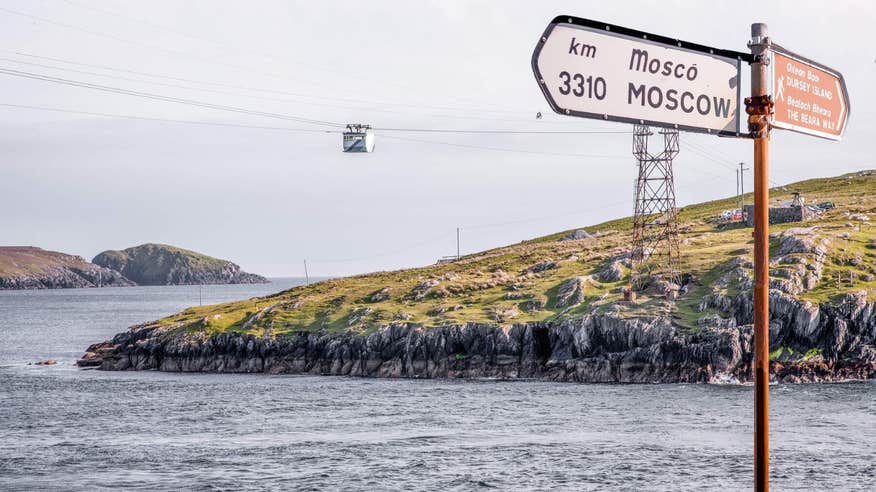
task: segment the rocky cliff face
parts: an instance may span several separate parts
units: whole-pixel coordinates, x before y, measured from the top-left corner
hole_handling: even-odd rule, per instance
[[[751,379],[752,327],[735,323],[751,318],[750,301],[741,296],[733,302],[734,317],[705,326],[696,333],[681,330],[666,319],[622,319],[606,315],[590,315],[557,323],[526,323],[503,328],[495,325],[471,324],[426,329],[411,324],[391,324],[370,334],[302,332],[276,337],[224,333],[216,335],[190,334],[161,325],[140,325],[116,336],[113,340],[91,346],[79,365],[109,370],[156,370],[188,372],[243,372],[425,378],[532,378],[555,381],[614,383],[695,382],[745,382]],[[876,378],[876,307],[862,295],[850,295],[838,305],[824,309],[798,302],[774,291],[770,345],[783,347],[784,352],[772,363],[772,373],[780,382],[810,382]]]
[[[264,283],[269,282],[264,277],[242,271],[238,265],[226,260],[222,260],[172,246],[156,244],[146,244],[119,251],[106,251],[96,256],[92,261],[96,264],[116,271],[140,285],[174,285]]]
[[[749,230],[713,220],[735,202],[724,200],[686,207],[679,213],[684,285],[675,285],[658,278],[644,279],[635,299],[623,300],[630,273],[631,221],[619,220],[595,226],[588,231],[561,233],[469,255],[437,265],[323,281],[267,296],[188,310],[120,334],[111,341],[92,346],[82,364],[109,370],[152,369],[179,371],[308,373],[385,377],[501,377],[593,382],[743,382],[750,379],[752,355],[752,263]],[[876,204],[876,173],[866,173],[801,182],[788,188],[804,190],[811,199],[837,204],[806,224],[776,226],[770,239],[771,357],[775,379],[788,382],[876,378],[876,306],[876,229],[866,225]]]
[[[135,284],[116,271],[89,263],[80,257],[33,247],[0,247],[0,289],[31,289],[72,288],[110,286],[130,286]]]

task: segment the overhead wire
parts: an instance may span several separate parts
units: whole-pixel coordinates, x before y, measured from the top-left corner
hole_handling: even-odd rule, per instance
[[[320,133],[333,134],[342,134],[343,130],[330,130],[307,128],[295,128],[239,124],[233,123],[201,121],[154,117],[131,115],[90,111],[75,110],[43,106],[26,105],[10,103],[0,103],[0,107],[6,107],[22,109],[38,110],[81,115],[123,119],[140,120],[166,123],[183,124],[237,128],[294,132]]]
[[[601,211],[631,203],[627,200],[619,201],[607,203],[603,203],[599,206],[565,212],[561,214],[554,214],[536,217],[489,223],[484,223],[460,227],[461,231],[482,229],[533,222],[536,222],[586,213]],[[693,181],[696,185],[706,182],[712,182],[725,178],[718,176],[709,179]]]
[[[345,127],[343,123],[332,122],[328,121],[247,109],[233,106],[228,106],[188,99],[109,86],[50,76],[42,74],[22,71],[0,67],[0,73],[8,75],[72,86],[106,92],[133,96],[143,98],[192,106],[257,116],[275,118],[317,125],[335,127]]]
[[[181,89],[186,90],[219,94],[251,97],[268,100],[285,102],[291,100],[287,99],[274,98],[248,95],[226,91],[194,87],[177,84],[148,80],[108,74],[44,64],[23,61],[10,58],[0,57],[0,61],[10,62],[25,65],[61,71],[125,81]],[[294,101],[300,103],[305,104],[326,105],[323,103],[310,103],[303,101]]]
[[[155,94],[26,72],[0,68],[0,73],[85,88],[219,110],[258,116],[283,119],[309,124],[334,127],[342,127],[341,123],[253,110]],[[86,111],[66,110],[56,108],[0,103],[0,106],[63,112],[94,116],[135,119],[175,123],[275,130],[333,133],[339,134],[340,130],[295,129],[290,128],[170,119]],[[551,131],[529,130],[480,130],[384,127],[374,126],[375,131],[405,133],[515,134],[629,134],[621,131]],[[627,156],[547,152],[484,146],[428,140],[413,139],[395,136],[385,137],[415,142],[485,150],[569,157],[620,159],[627,159]],[[0,10],[68,28],[75,29],[92,34],[198,59],[211,60],[200,56],[133,41],[1,7]],[[68,3],[139,22],[180,35],[219,44],[220,42],[174,30],[161,25],[125,16],[114,12],[83,5],[69,0],[63,0]],[[735,169],[733,161],[699,145],[691,143],[690,148],[693,152],[726,169]],[[331,260],[331,262],[356,261],[395,254],[449,236],[452,231],[404,248],[366,257]],[[465,227],[466,230],[545,220],[549,218],[578,214],[581,210],[558,215],[548,216],[491,224],[484,224]],[[111,76],[104,74],[66,69],[72,71],[89,75],[108,77],[136,82],[157,84],[188,90],[206,90],[187,87]],[[222,63],[226,66],[250,70],[249,67]],[[341,73],[321,67],[309,66],[312,69]],[[606,204],[602,208],[619,205],[626,202]],[[302,104],[328,105],[301,101],[294,101]],[[45,68],[56,69],[60,68],[30,63]],[[380,103],[390,105],[403,105],[406,103]],[[454,117],[449,115],[429,115],[439,117]],[[432,106],[436,109],[457,109]],[[222,94],[232,94],[227,92],[211,91]],[[328,260],[309,260],[320,263]],[[157,77],[140,72],[143,76]],[[292,62],[304,66],[309,65],[298,62]],[[382,112],[371,107],[370,111]],[[8,60],[18,63],[27,63],[14,60]],[[299,97],[320,97],[311,95]],[[262,56],[275,56],[263,53]],[[283,62],[291,62],[284,58]]]
[[[722,163],[711,156],[701,151],[690,145],[686,145],[687,148],[685,149],[691,152],[704,159],[711,164],[717,165],[724,169],[728,169]],[[704,171],[717,177],[718,175],[714,173],[709,171]]]
[[[49,76],[42,74],[7,69],[0,66],[0,72],[9,75],[97,90],[205,108],[265,117],[276,118],[310,124],[341,128],[345,124],[313,119],[254,110],[162,95],[91,83]],[[568,157],[607,159],[627,158],[614,155],[566,153],[525,150],[450,142],[418,139],[387,135],[384,137],[427,144],[495,151]],[[529,133],[545,134],[550,132],[540,131],[486,130],[434,129],[416,128],[387,128],[382,131],[397,132],[464,133],[494,133],[498,134]],[[722,162],[691,142],[687,142],[690,148],[694,152],[728,169],[733,169],[727,161]],[[626,132],[575,132],[601,134],[606,133],[621,134]],[[129,116],[116,115],[123,118]]]
[[[342,123],[330,122],[249,110],[160,95],[151,94],[70,80],[50,77],[40,74],[20,72],[0,69],[2,73],[33,78],[40,80],[57,82],[89,88],[167,101],[193,105],[208,108],[285,119],[307,123],[341,127]],[[138,42],[112,35],[35,15],[6,8],[0,7],[0,11],[22,16],[66,28],[73,29],[97,36],[104,37],[127,43],[134,44],[175,54],[214,62],[216,61],[176,50],[171,50],[158,46]],[[382,131],[397,132],[452,133],[466,133],[547,134],[551,133],[564,134],[622,134],[627,132],[569,131],[564,132],[538,131],[528,130],[524,131],[512,130],[469,130],[445,129],[400,128],[376,128]],[[419,140],[420,143],[434,144],[486,150],[577,157],[602,158],[618,158],[614,156],[531,151],[445,142]],[[200,36],[193,35],[158,24],[134,18],[106,10],[84,5],[67,0],[68,3],[124,18],[132,21],[139,22],[180,35],[219,44],[223,43]],[[732,165],[729,160],[713,155],[705,149],[692,145],[692,150],[700,155],[709,159],[718,164],[730,169]],[[187,90],[205,90],[195,88],[166,84],[162,85],[180,88]],[[108,77],[121,78],[92,72],[77,71],[85,74]],[[60,68],[36,64],[30,64],[52,69]],[[204,82],[188,79],[179,79],[191,82]],[[122,79],[137,82],[147,82],[142,80]],[[129,115],[117,115],[115,116],[129,118]],[[235,65],[230,65],[236,68],[248,68]],[[371,111],[382,111],[378,108],[372,108]],[[143,72],[138,72],[143,75],[154,76]],[[193,122],[193,124],[203,124],[207,122]],[[305,100],[295,102],[308,104]],[[70,63],[77,63],[64,60],[58,60]],[[103,66],[104,70],[113,68]],[[324,67],[312,67],[321,70]],[[24,54],[37,57],[40,55]],[[28,62],[15,61],[23,64]],[[392,138],[403,139],[399,137]]]
[[[61,0],[66,3],[81,8],[98,12],[104,15],[112,16],[160,30],[188,38],[206,42],[223,48],[268,58],[285,64],[290,63],[313,70],[343,76],[348,79],[351,75],[349,70],[336,69],[290,59],[289,57],[232,44],[201,35],[193,34],[158,23],[119,13],[112,10],[103,9],[71,0]],[[409,85],[383,79],[376,79],[365,77],[360,74],[352,74],[356,79],[378,85],[382,87],[391,86],[408,90],[416,88]],[[501,107],[500,105],[479,100],[457,96],[452,97],[457,100],[464,101],[469,105],[473,103],[496,107]],[[480,111],[503,112],[520,112],[524,110],[491,109],[483,109]]]
[[[322,130],[228,123],[185,120],[168,118],[148,117],[115,113],[75,110],[42,106],[26,105],[0,102],[0,106],[103,117],[141,120],[195,125],[274,130],[296,132],[341,133],[341,130]],[[417,139],[388,135],[384,135],[385,138],[429,144],[492,151],[565,157],[604,159],[627,159],[627,156],[608,154],[593,154],[553,152],[490,146],[431,140]],[[426,131],[436,133],[443,132],[447,133],[502,134],[540,133],[535,132],[508,130],[466,130],[450,129],[446,130],[434,129],[406,129],[394,128],[380,131]],[[694,147],[690,145],[690,150],[700,156],[717,163],[713,158]],[[614,133],[627,133],[625,132],[610,132]],[[4,70],[0,68],[0,74]],[[598,134],[603,132],[593,132]]]
[[[730,171],[738,171],[738,166],[730,163],[733,162],[728,159],[713,155],[705,149],[689,141],[684,144],[687,149],[705,159],[709,162]],[[770,179],[769,182],[771,186],[775,187],[779,186],[774,180]]]
[[[481,224],[466,226],[461,226],[459,230],[466,231],[490,228],[532,222],[539,222],[548,219],[558,218],[581,214],[601,211],[621,205],[628,204],[628,201],[618,201],[620,202],[604,203],[598,206],[569,212],[515,220]],[[312,262],[317,263],[329,264],[338,263],[346,263],[356,261],[364,261],[387,256],[414,249],[454,235],[456,231],[454,229],[418,242],[407,245],[401,248],[365,256],[336,259],[307,259],[308,263]],[[711,179],[695,181],[695,183],[712,182],[718,180],[713,178]]]
[[[612,208],[629,203],[629,201],[626,200],[608,203],[603,203],[598,206],[572,211],[565,212],[561,214],[554,214],[507,221],[469,225],[463,225],[458,229],[462,231],[467,231],[483,229],[534,222],[540,222],[548,219],[552,219],[606,210]],[[326,264],[368,260],[387,256],[401,252],[407,251],[453,235],[455,231],[449,231],[440,235],[394,250],[377,254],[353,258],[308,260],[308,262],[312,261]],[[716,176],[709,179],[695,181],[694,184],[700,184],[706,182],[712,182],[725,179],[720,176]]]
[[[150,121],[167,123],[250,129],[284,131],[298,133],[307,132],[312,133],[341,134],[342,130],[278,127],[272,126],[237,124],[233,123],[201,121],[131,115],[124,114],[89,111],[75,110],[43,106],[26,105],[10,103],[0,103],[0,107],[4,107],[37,110],[102,117]],[[456,144],[447,142],[425,141],[419,141],[435,144],[457,146],[465,145],[467,147],[482,150],[504,152],[571,157],[583,157],[604,158],[611,157],[624,159],[620,156],[597,156],[585,154],[566,154],[498,147],[491,147],[475,145]],[[394,138],[400,140],[413,140],[400,137],[384,135],[385,138]]]
[[[306,98],[320,99],[353,103],[360,102],[366,102],[372,104],[386,104],[379,101],[367,100],[360,98],[349,98],[333,96],[323,96],[312,94],[265,88],[212,81],[200,79],[195,79],[165,74],[159,74],[111,66],[102,64],[86,63],[62,58],[45,56],[16,50],[0,50],[7,53],[25,57],[84,67],[131,74],[161,79],[172,80],[196,84],[275,94]]]
[[[267,130],[294,132],[325,133],[342,133],[342,130],[335,130],[303,128],[296,128],[203,121],[177,119],[102,112],[77,110],[43,106],[28,105],[9,103],[0,103],[2,107],[47,111],[92,116],[160,122],[182,124]],[[439,145],[444,145],[482,150],[567,157],[627,159],[627,156],[615,155],[564,153],[550,152],[466,144],[429,140],[415,139],[393,136],[384,136],[387,138]],[[712,160],[708,156],[690,147],[691,151],[700,156]],[[446,130],[452,132],[469,133],[465,130]],[[501,131],[501,133],[522,133],[513,131]],[[719,178],[724,178],[710,173]]]
[[[704,153],[711,156],[712,159],[724,167],[731,170],[738,170],[738,161],[735,161],[719,150],[714,148],[713,145],[704,141],[697,142],[686,142],[693,148],[699,148]],[[775,181],[771,179],[767,179],[771,187],[779,187],[780,185]]]
[[[238,46],[230,46],[226,43],[205,36],[195,35],[154,22],[122,14],[111,10],[99,8],[70,0],[63,0],[68,4],[124,19],[128,21],[135,22],[178,35],[195,39],[245,52],[258,54],[262,56],[280,59],[285,63],[291,63],[317,70],[333,73],[343,73],[336,70],[305,63],[267,53],[249,49],[242,49]],[[0,7],[1,11],[58,26],[117,41],[163,51],[182,56],[198,59],[212,63],[217,63],[239,69],[252,71],[252,67],[248,67],[231,64],[176,50],[172,50],[159,46],[132,40],[98,31],[51,19],[41,16],[8,8]],[[725,167],[731,166],[735,164],[725,159]],[[421,130],[405,129],[404,131],[423,131]],[[394,129],[386,129],[386,131],[403,131]],[[774,181],[769,182],[774,186],[778,186]],[[286,77],[270,73],[271,76]],[[455,133],[455,131],[442,131],[446,133]],[[535,132],[513,132],[517,133],[537,133]],[[710,153],[701,148],[701,152]],[[373,112],[381,109],[372,108]],[[384,81],[379,81],[385,85]]]
[[[323,86],[325,81],[317,81],[298,78],[292,78],[284,74],[264,70],[260,68],[232,63],[224,60],[216,59],[200,55],[134,40],[64,22],[58,21],[45,17],[0,6],[0,11],[60,27],[85,33],[90,35],[145,48],[157,50],[170,54],[230,68],[246,71],[248,73],[257,73],[270,77],[290,81],[306,82],[318,86]],[[278,59],[284,63],[291,63],[301,65],[308,65],[283,57],[263,54],[259,55]],[[309,68],[337,73],[349,76],[349,73],[336,71],[319,67],[311,66]],[[393,84],[385,81],[379,81],[382,86]],[[228,47],[223,43],[216,41],[208,41],[217,44]],[[240,47],[230,46],[230,48],[240,51]],[[478,111],[490,111],[485,109],[483,110],[478,109]],[[492,104],[486,104],[496,106]]]
[[[471,130],[423,128],[401,128],[385,127],[375,126],[374,130],[385,132],[418,133],[453,133],[476,134],[534,134],[567,135],[596,134],[605,135],[609,134],[616,135],[628,135],[631,133],[627,131],[577,131],[573,130],[565,131],[533,130],[506,130],[502,129],[494,130]]]
[[[252,86],[235,84],[161,74],[110,66],[104,64],[86,63],[57,57],[45,56],[17,50],[6,50],[0,49],[0,51],[14,55],[76,66],[84,67],[161,79],[247,91],[291,96],[298,98],[337,101],[347,103],[410,107],[418,110],[427,109],[450,111],[507,113],[514,114],[524,114],[524,111],[509,111],[487,110],[414,103],[404,103],[374,100],[360,97],[353,98],[349,97],[329,96]],[[488,118],[476,118],[480,119],[488,119],[492,121],[522,121],[531,122],[531,120]],[[553,124],[561,122],[552,121],[548,122],[540,121],[539,124],[548,123]],[[569,119],[562,123],[568,124]],[[402,115],[407,113],[397,112]]]
[[[698,150],[703,155],[707,156],[715,162],[729,169],[733,169],[737,168],[737,163],[724,156],[716,154],[712,151],[706,148],[697,142],[689,140],[684,143],[690,148]]]
[[[354,110],[404,115],[414,115],[420,117],[430,117],[510,123],[515,122],[533,123],[531,119],[488,117],[473,116],[469,114],[470,110],[466,109],[466,114],[424,113],[418,110],[414,113],[380,107],[360,107],[352,104],[372,104],[382,106],[410,106],[418,109],[427,108],[441,111],[455,109],[444,106],[416,105],[403,103],[399,104],[350,98],[318,96],[317,95],[247,86],[212,82],[208,81],[118,68],[105,65],[84,63],[53,57],[48,57],[25,52],[0,49],[1,52],[19,56],[89,68],[131,74],[140,76],[234,89],[245,92],[232,92],[173,84],[120,76],[31,62],[9,58],[0,58],[4,61],[68,72],[182,89],[186,90],[247,97],[256,99]],[[269,97],[250,94],[256,92],[290,96],[296,99]],[[569,122],[549,121],[539,121],[538,125],[549,124],[566,124]],[[313,102],[306,99],[337,101],[339,103]]]
[[[372,255],[367,256],[337,259],[307,259],[308,262],[321,263],[344,263],[356,261],[362,261],[392,255],[411,250],[424,245],[429,244],[441,239],[448,237],[456,232],[449,231],[437,236],[405,246],[401,248]]]
[[[473,149],[495,151],[526,154],[545,155],[563,157],[587,158],[602,159],[627,159],[626,156],[603,154],[589,154],[567,153],[539,151],[498,147],[487,146],[441,141],[416,139],[391,135],[385,135],[381,137],[398,140],[429,144]]]
[[[9,103],[0,103],[0,106],[13,108],[37,110],[102,117],[197,125],[244,128],[250,129],[278,130],[294,132],[329,133],[343,134],[343,130],[323,130],[255,125],[178,119],[92,111],[79,110],[44,106]],[[410,132],[427,131],[433,133],[473,134],[587,134],[591,133],[600,134],[605,132],[550,132],[519,130],[476,130],[454,129],[413,129],[394,128],[390,129],[379,129],[380,132],[386,131],[391,132]],[[506,151],[517,149],[492,148],[483,148],[487,150],[497,150]],[[586,154],[567,154],[571,156],[582,157]],[[611,133],[628,133],[626,132],[607,132]],[[430,140],[429,143],[439,143]],[[402,138],[397,138],[401,140],[410,140]]]
[[[58,66],[24,61],[10,58],[0,57],[0,61],[3,61],[61,71],[125,81],[173,88],[191,91],[251,98],[270,101],[339,108],[362,111],[398,114],[410,114],[412,113],[376,108],[366,108],[351,106],[347,104],[337,104],[321,102],[303,101],[293,99],[263,96],[253,94],[194,87],[176,84],[101,73]],[[464,115],[458,115],[427,113],[419,112],[416,116],[425,117],[433,117],[455,119],[466,119],[496,122],[522,121],[531,122],[531,120],[515,120],[491,118],[483,118]],[[517,133],[627,133],[625,132],[559,131],[542,130],[538,131],[514,132]],[[416,132],[429,131],[445,132],[441,130],[401,129],[388,128],[383,131],[412,131]],[[498,133],[502,131],[488,130],[483,133]]]
[[[340,108],[361,110],[365,108],[353,107],[346,105],[319,102],[303,101],[291,99],[263,96],[251,94],[212,89],[194,87],[171,83],[140,79],[116,75],[107,74],[84,70],[62,67],[40,63],[35,63],[8,58],[0,57],[0,61],[3,61],[61,71],[125,81],[174,88],[183,90],[225,95],[238,96],[270,101]],[[377,108],[369,108],[368,111],[383,112],[389,112],[401,114],[408,114],[395,111],[388,111]],[[440,117],[445,117],[456,118],[455,116],[447,115],[434,115]]]
[[[541,221],[551,219],[564,217],[597,211],[601,211],[613,207],[628,204],[628,200],[605,203],[598,207],[592,207],[566,212],[562,214],[555,214],[537,217],[490,223],[485,223],[460,227],[460,230],[472,230],[485,229],[510,225]]]
[[[210,63],[238,70],[244,70],[257,73],[271,77],[279,78],[291,81],[303,81],[300,79],[294,79],[287,76],[265,71],[258,68],[235,64],[198,55],[138,41],[128,39],[118,36],[97,31],[71,24],[54,20],[44,17],[3,7],[0,7],[0,12],[4,12],[61,27],[85,33],[94,36],[112,40],[135,46],[151,49],[190,59],[198,60],[206,63]],[[304,81],[316,84],[315,81]]]
[[[0,67],[0,72],[8,75],[22,77],[80,87],[95,90],[110,92],[197,106],[212,109],[242,113],[275,118],[287,119],[300,122],[339,127],[346,126],[342,123],[292,116],[221,105],[159,94],[151,93],[58,77],[32,72],[28,72]],[[559,131],[543,130],[477,129],[473,130],[463,129],[378,127],[377,127],[374,129],[386,132],[454,133],[471,134],[628,134],[623,131],[597,131],[579,130]],[[87,75],[97,75],[131,81],[140,82],[139,80],[70,69],[64,69]],[[21,63],[49,68],[57,68],[48,65],[25,62]],[[162,85],[187,89],[188,87],[162,83]],[[223,91],[209,91],[214,92],[223,93]],[[0,60],[10,60],[1,57]]]
[[[296,129],[277,127],[266,127],[210,122],[202,122],[161,118],[143,117],[105,113],[68,110],[52,108],[3,103],[2,106],[65,112],[71,113],[110,117],[139,119],[177,123],[202,124],[209,125],[293,131],[336,132],[330,130]],[[537,151],[479,146],[438,141],[414,139],[392,136],[386,137],[419,142],[498,151],[546,155],[552,155],[576,157],[626,159],[630,157],[625,156],[582,154],[553,153]],[[544,220],[555,217],[573,215],[619,205],[625,202],[617,202],[581,211],[568,212],[560,215],[546,216],[489,224],[480,224],[472,226],[466,226],[465,229],[478,229]],[[423,242],[419,242],[402,249],[365,257],[350,258],[341,260],[312,260],[318,262],[339,262],[360,261],[366,259],[393,254],[427,243],[448,235],[444,234],[435,238],[431,238]],[[697,151],[701,155],[705,155]]]

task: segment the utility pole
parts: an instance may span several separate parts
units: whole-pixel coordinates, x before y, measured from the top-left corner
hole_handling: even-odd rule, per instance
[[[303,262],[304,266],[304,269],[306,281],[306,285],[309,285],[309,276],[307,266],[307,262],[305,258]]]
[[[769,82],[769,43],[767,24],[754,22],[751,26],[751,40],[749,44],[753,60],[751,64],[751,96],[745,100],[750,132],[754,140],[754,340],[755,418],[754,489],[759,492],[766,492],[769,488],[769,416],[768,412],[769,402],[769,248],[768,235],[769,231],[768,210],[769,195],[768,180],[770,125],[769,119],[774,104],[768,94]]]
[[[457,252],[456,259],[459,260],[460,258],[460,228],[458,227],[457,226],[456,231]]]
[[[736,205],[741,211],[740,190],[740,174],[739,170],[734,170],[736,179]]]
[[[202,296],[203,283],[200,283],[199,286],[199,305],[202,306],[203,306],[203,294]]]
[[[739,179],[739,198],[741,219],[744,223],[745,220],[744,203],[744,171],[749,170],[749,168],[745,168],[743,162],[739,162],[739,167],[738,173]]]

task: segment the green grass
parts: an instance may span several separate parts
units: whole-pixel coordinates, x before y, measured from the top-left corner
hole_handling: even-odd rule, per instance
[[[45,274],[53,269],[60,268],[86,269],[92,266],[80,257],[33,247],[0,247],[0,277],[28,276]]]
[[[627,252],[632,239],[632,219],[623,218],[583,228],[592,234],[601,232],[598,238],[574,241],[558,241],[574,230],[562,232],[466,256],[448,264],[352,276],[298,287],[267,297],[189,309],[159,323],[208,334],[230,331],[277,335],[301,331],[372,331],[393,321],[413,322],[425,328],[470,322],[493,323],[496,308],[516,308],[518,313],[498,324],[556,320],[601,311],[621,300],[621,288],[629,279],[609,283],[595,282],[586,288],[583,302],[573,307],[556,307],[557,290],[564,281],[577,276],[594,275],[606,262]],[[838,206],[819,219],[803,223],[772,226],[773,233],[801,226],[817,226],[819,236],[831,238],[822,282],[800,297],[815,302],[832,302],[848,292],[864,289],[876,293],[876,280],[864,282],[876,253],[870,245],[876,238],[876,228],[854,231],[846,225],[846,213],[876,213],[876,177],[851,175],[806,181],[771,190],[773,200],[789,200],[793,191],[799,189],[809,202],[831,200]],[[621,316],[633,317],[670,316],[680,328],[697,331],[699,318],[710,314],[727,315],[713,310],[699,311],[702,296],[716,291],[715,282],[730,269],[731,262],[741,256],[751,261],[751,229],[737,226],[720,229],[709,221],[736,203],[733,197],[685,207],[679,214],[682,245],[682,271],[694,278],[688,292],[672,302],[653,292],[640,293],[636,304],[618,304]],[[557,262],[556,268],[533,274],[523,271],[546,258]],[[414,298],[413,287],[427,280],[440,281],[421,299]],[[837,286],[833,276],[852,272],[858,277],[857,284]],[[527,299],[541,298],[545,308],[529,312],[523,309]],[[390,287],[389,299],[376,302],[370,300],[373,293]],[[258,312],[273,305],[272,312],[247,325],[247,321]],[[739,286],[731,284],[720,293],[731,297],[740,294]],[[846,259],[857,254],[865,258],[860,266],[851,266]],[[849,232],[849,240],[840,239]],[[778,243],[772,239],[773,251]]]
[[[784,358],[788,360],[807,362],[818,356],[822,355],[822,350],[818,348],[811,348],[802,353],[799,351],[795,351],[794,348],[781,346],[769,352],[769,359],[772,361],[776,361]]]
[[[794,354],[793,353],[793,349],[786,347],[781,346],[769,352],[769,360],[773,361],[777,360],[783,356],[786,352],[790,355]]]

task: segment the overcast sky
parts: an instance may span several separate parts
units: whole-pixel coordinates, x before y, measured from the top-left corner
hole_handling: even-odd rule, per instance
[[[876,132],[876,49],[871,41],[876,12],[873,1],[702,2],[508,1],[232,1],[4,0],[0,6],[0,67],[116,88],[282,115],[287,119],[242,114],[0,74],[0,164],[0,245],[33,245],[92,258],[97,252],[149,242],[169,243],[238,262],[247,270],[272,276],[300,276],[305,257],[312,275],[338,275],[427,264],[456,251],[455,230],[460,227],[463,254],[631,214],[635,171],[628,126],[552,115],[529,68],[533,46],[550,20],[558,14],[576,15],[718,47],[745,51],[751,21],[767,22],[774,41],[844,72],[853,108],[845,140],[837,143],[776,130],[773,134],[771,175],[776,184],[876,167],[871,150]],[[675,171],[680,205],[732,195],[735,191],[734,162],[750,162],[751,142],[683,133]],[[575,130],[617,131],[626,133],[590,135],[379,134],[373,155],[342,154],[340,135],[243,126],[321,130],[327,127],[299,122],[295,118],[333,122],[359,121],[385,128]],[[221,126],[103,117],[21,108],[9,104],[230,125]]]

